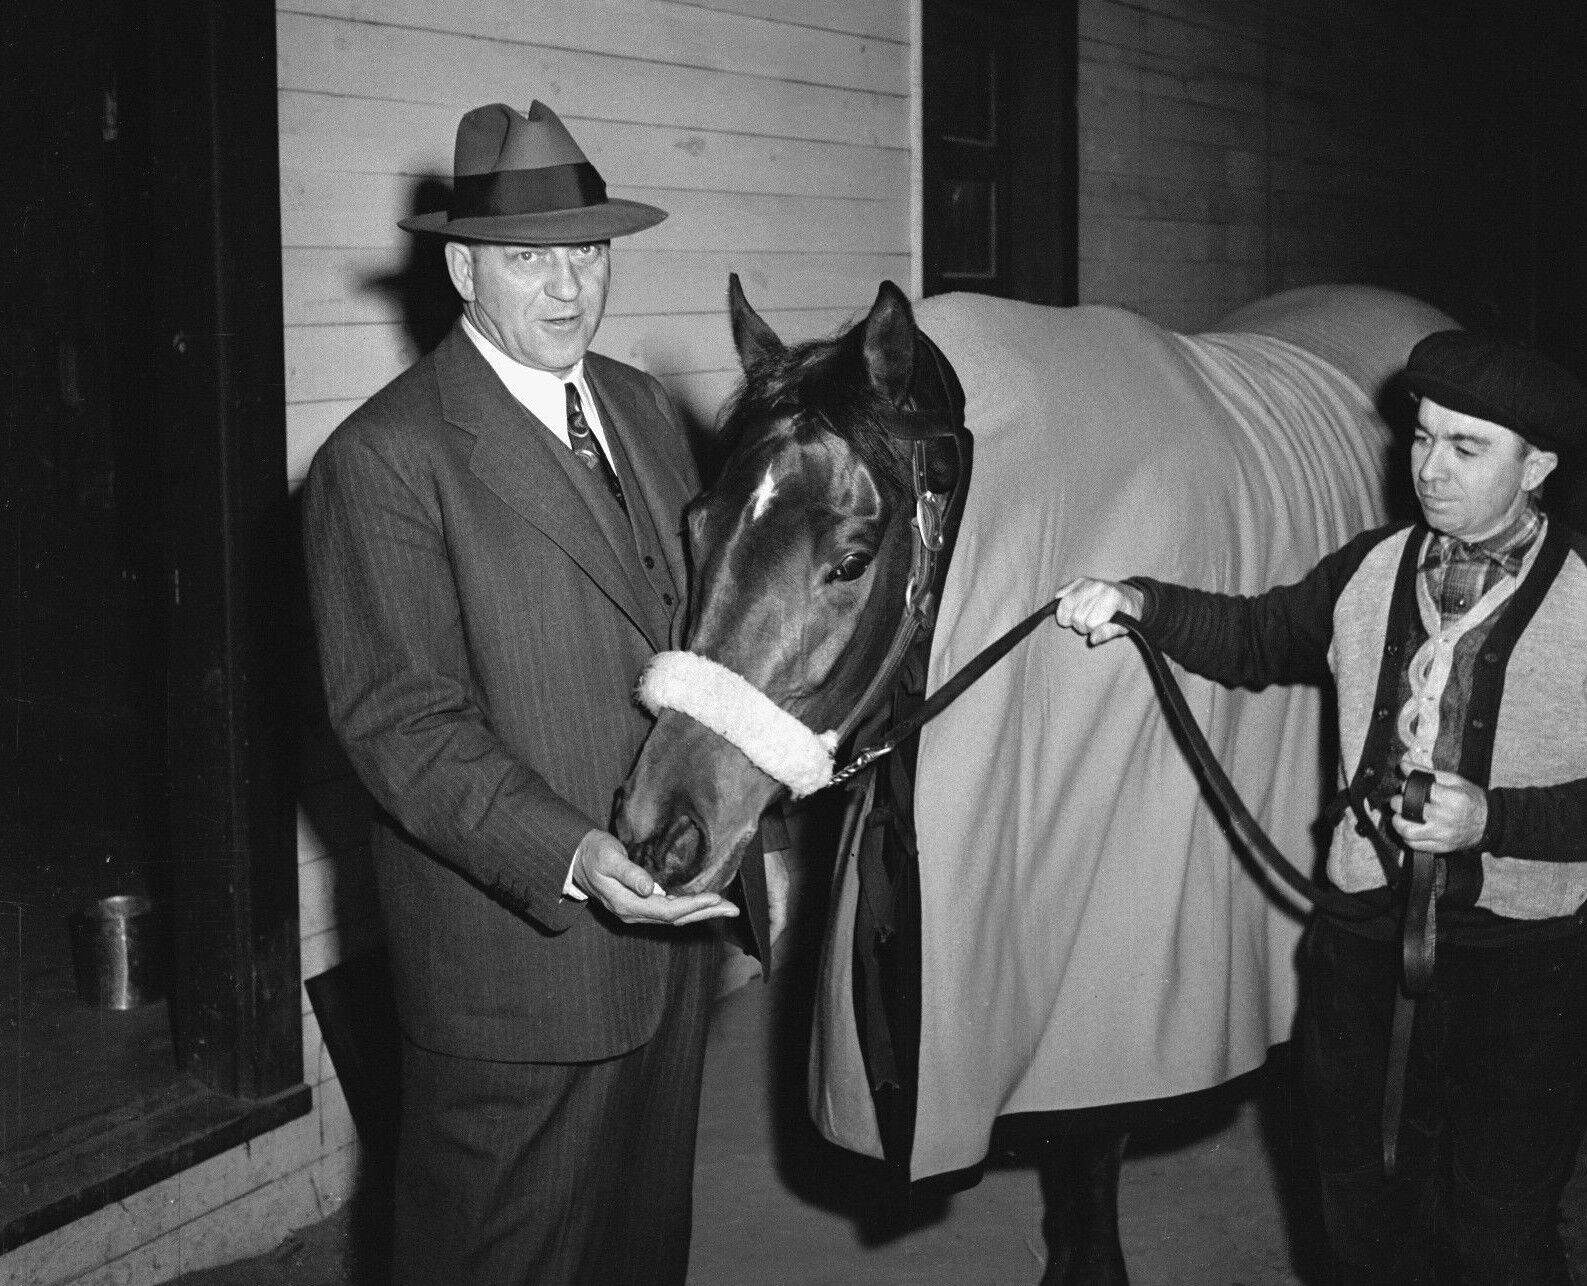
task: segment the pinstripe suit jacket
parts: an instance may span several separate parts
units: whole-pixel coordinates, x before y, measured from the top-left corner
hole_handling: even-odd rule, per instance
[[[631,525],[595,477],[511,396],[458,325],[440,345],[348,417],[317,454],[304,494],[305,552],[330,720],[378,808],[373,840],[377,880],[402,1024],[413,1041],[443,1054],[500,1060],[573,1061],[612,1056],[646,1042],[660,1020],[664,975],[679,952],[714,949],[711,935],[627,928],[560,894],[572,853],[588,829],[609,826],[613,797],[650,725],[630,696],[644,662],[665,646],[685,586],[680,513],[699,485],[681,422],[659,383],[633,368],[590,353],[585,366],[633,517]]]

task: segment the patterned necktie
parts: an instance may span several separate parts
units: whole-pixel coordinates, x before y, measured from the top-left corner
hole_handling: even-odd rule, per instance
[[[602,477],[615,500],[627,512],[620,482],[595,437],[583,413],[579,390],[569,381],[565,386],[566,393],[567,427],[570,448],[585,466]]]

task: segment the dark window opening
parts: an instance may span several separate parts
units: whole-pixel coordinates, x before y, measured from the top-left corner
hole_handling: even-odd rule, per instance
[[[1074,99],[1077,70],[1076,8],[1072,0],[1044,3],[1039,0],[926,0],[923,9],[923,148],[924,294],[968,290],[1046,304],[1073,304],[1076,299],[1076,127]]]
[[[0,208],[12,277],[0,308],[4,466],[1,474],[0,781],[0,1216],[0,1253],[308,1110],[300,1063],[296,873],[282,651],[266,624],[285,596],[289,553],[285,482],[273,4],[192,0],[18,0],[4,22],[13,84],[30,109],[6,151],[11,173]]]

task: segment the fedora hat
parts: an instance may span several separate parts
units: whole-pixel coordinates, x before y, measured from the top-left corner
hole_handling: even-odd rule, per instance
[[[535,99],[526,115],[500,103],[474,108],[461,117],[455,140],[453,196],[448,210],[416,215],[399,221],[407,231],[440,234],[452,240],[512,244],[556,245],[600,241],[641,231],[666,219],[666,212],[650,205],[607,197],[604,181],[552,109]]]

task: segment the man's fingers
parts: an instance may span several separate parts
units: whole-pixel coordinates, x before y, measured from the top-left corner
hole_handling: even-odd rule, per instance
[[[728,918],[740,914],[735,905],[716,895],[695,895],[687,897],[667,897],[647,898],[617,912],[627,922],[665,924],[679,927],[714,918]]]
[[[655,880],[649,872],[629,859],[625,850],[614,838],[610,844],[602,846],[597,852],[593,864],[593,874],[616,882],[639,898],[648,898],[657,887]]]
[[[717,918],[733,918],[740,914],[738,907],[732,903],[721,899],[715,899],[713,902],[685,913],[671,922],[679,927]]]
[[[639,897],[648,898],[659,889],[653,878],[644,868],[626,860],[611,873],[627,888]]]

